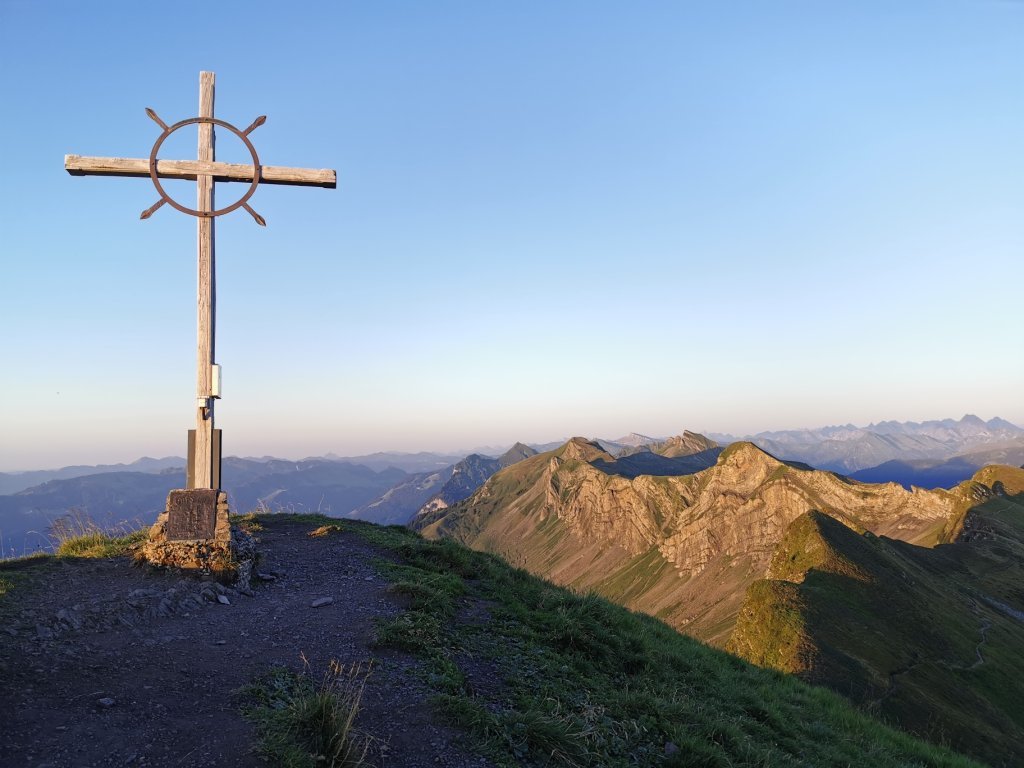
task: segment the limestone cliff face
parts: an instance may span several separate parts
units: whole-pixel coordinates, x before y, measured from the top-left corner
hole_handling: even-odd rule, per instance
[[[691,477],[668,479],[676,482],[684,503],[673,508],[666,536],[660,547],[662,554],[679,568],[699,573],[715,556],[749,555],[758,567],[765,566],[790,523],[802,514],[816,509],[840,520],[850,527],[930,546],[940,542],[944,524],[955,515],[960,500],[957,494],[941,491],[906,490],[894,483],[879,485],[856,483],[835,474],[787,465],[748,443],[738,443],[723,453],[715,467]]]
[[[577,438],[551,457],[545,475],[537,480],[546,488],[544,516],[553,515],[574,534],[587,541],[602,541],[620,546],[633,556],[654,546],[681,571],[695,576],[718,556],[750,555],[756,564],[765,565],[791,521],[812,509],[824,512],[855,528],[927,545],[938,543],[943,524],[954,515],[958,501],[956,494],[940,491],[907,491],[897,484],[872,485],[853,482],[831,473],[799,468],[780,462],[749,443],[738,443],[723,453],[715,467],[685,477],[640,476],[632,480],[599,472],[589,463],[605,456],[598,446]]]
[[[693,633],[724,642],[748,584],[765,576],[772,554],[792,521],[810,511],[822,512],[853,528],[929,546],[948,540],[954,519],[965,511],[963,493],[942,491],[905,490],[897,484],[873,485],[855,482],[837,475],[779,461],[750,443],[736,443],[721,453],[715,466],[691,474],[672,476],[640,475],[632,478],[608,472],[615,460],[595,442],[575,437],[558,450],[536,456],[496,474],[469,499],[421,518],[413,525],[429,536],[454,536],[473,547],[491,550],[540,574],[585,588],[596,588],[634,608],[648,610]],[[708,440],[688,433],[676,439],[678,450],[707,450]],[[658,572],[658,579],[646,578],[638,562],[649,572]]]
[[[562,456],[553,456],[541,481],[546,486],[545,507],[541,512],[544,517],[553,516],[566,526],[571,533],[587,541],[604,542],[621,547],[630,555],[637,555],[658,543],[663,536],[645,494],[633,486],[635,482],[618,476],[604,474],[576,456],[591,455],[570,442]]]

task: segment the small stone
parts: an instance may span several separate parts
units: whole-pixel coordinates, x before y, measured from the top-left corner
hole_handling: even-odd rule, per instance
[[[105,697],[98,700],[97,703],[100,707],[109,708],[115,705],[115,699],[109,697]]]
[[[214,645],[223,646],[221,645],[226,645],[227,641],[225,640],[216,640],[218,641],[214,641]]]
[[[270,582],[276,581],[277,576],[269,573],[261,572],[257,572],[256,576],[259,580],[263,581]]]
[[[331,604],[333,603],[333,597],[324,597],[316,599],[311,602],[311,607],[316,608]]]
[[[365,578],[364,576],[364,581],[374,581],[374,577],[372,576],[366,576]]]
[[[224,605],[231,605],[230,601],[228,597],[220,593],[217,597],[218,602]]]
[[[665,756],[670,756],[675,754],[679,752],[679,747],[673,742],[669,741],[665,743],[664,750]]]

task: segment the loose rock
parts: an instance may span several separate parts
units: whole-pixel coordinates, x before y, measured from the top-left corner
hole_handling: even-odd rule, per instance
[[[333,603],[333,597],[324,597],[316,599],[311,602],[311,607],[315,608],[324,606]]]

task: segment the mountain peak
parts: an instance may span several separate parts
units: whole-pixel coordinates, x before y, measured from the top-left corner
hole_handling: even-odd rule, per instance
[[[625,436],[615,439],[613,442],[617,444],[632,447],[639,447],[659,442],[655,439],[648,436],[633,432]]]
[[[683,434],[674,436],[652,446],[651,450],[663,456],[670,458],[691,455],[715,449],[720,447],[718,443],[700,434],[685,430]]]
[[[521,442],[517,442],[497,459],[502,468],[509,466],[537,454],[537,451]]]
[[[1022,431],[1021,428],[1010,422],[999,417],[995,417],[986,422],[987,427],[994,430],[1000,430],[1018,433]]]
[[[731,444],[723,450],[718,460],[718,465],[740,466],[753,463],[779,465],[783,464],[779,460],[750,441],[740,441]]]
[[[572,438],[556,452],[556,456],[568,461],[576,460],[590,463],[599,459],[610,461],[614,460],[612,456],[599,445],[596,441],[577,436]]]

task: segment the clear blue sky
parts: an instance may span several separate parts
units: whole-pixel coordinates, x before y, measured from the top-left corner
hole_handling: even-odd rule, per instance
[[[195,320],[195,221],[166,207],[145,223],[137,215],[157,198],[148,179],[70,178],[61,167],[64,153],[146,157],[158,131],[142,110],[151,105],[168,123],[196,115],[198,71],[217,72],[217,116],[244,127],[259,113],[270,119],[252,135],[264,164],[337,168],[338,190],[262,187],[251,202],[270,224],[261,230],[242,211],[218,220],[218,355],[226,384],[217,416],[229,454],[299,456],[392,449],[451,449],[572,435],[671,434],[688,429],[737,432],[836,423],[996,415],[1024,423],[1024,4],[1008,2],[365,2],[53,2],[0,0],[0,251],[2,255],[0,471],[181,453],[193,416]],[[162,157],[193,155],[192,140],[171,144]],[[242,160],[240,149],[222,136],[218,157]]]

